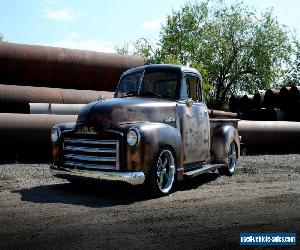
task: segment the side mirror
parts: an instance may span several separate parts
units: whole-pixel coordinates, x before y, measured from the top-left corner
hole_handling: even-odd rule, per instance
[[[193,105],[193,99],[192,98],[188,98],[186,101],[186,105],[189,106],[189,107]]]

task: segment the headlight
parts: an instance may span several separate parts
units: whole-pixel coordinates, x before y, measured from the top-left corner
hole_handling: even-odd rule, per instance
[[[54,143],[58,142],[58,141],[60,137],[61,132],[59,128],[58,127],[54,127],[51,131],[51,141]]]
[[[133,128],[129,130],[127,134],[127,142],[130,146],[134,147],[135,146],[139,143],[140,139],[140,133],[138,129],[134,128]]]

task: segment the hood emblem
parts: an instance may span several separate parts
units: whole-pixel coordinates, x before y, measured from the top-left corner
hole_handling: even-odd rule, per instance
[[[79,126],[81,127],[78,127],[76,132],[78,133],[89,134],[95,134],[96,132],[95,128],[93,127],[83,126]]]

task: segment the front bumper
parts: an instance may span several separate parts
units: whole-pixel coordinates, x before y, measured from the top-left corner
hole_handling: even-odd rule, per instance
[[[50,167],[51,172],[55,175],[59,175],[58,177],[67,179],[71,177],[78,177],[89,178],[108,181],[118,181],[128,183],[132,185],[138,185],[143,184],[145,180],[145,176],[143,172],[112,172],[100,171],[80,170],[76,169],[60,168],[56,166],[52,165]]]

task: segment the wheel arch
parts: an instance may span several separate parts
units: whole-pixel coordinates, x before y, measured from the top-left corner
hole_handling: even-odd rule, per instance
[[[182,138],[180,133],[178,129],[171,126],[167,124],[155,123],[146,123],[148,124],[143,124],[136,127],[141,131],[142,137],[142,143],[143,147],[142,148],[143,160],[142,164],[146,175],[149,174],[151,168],[153,163],[153,160],[160,149],[165,147],[170,149],[174,156],[175,161],[176,165],[177,178],[181,179],[183,175],[183,171],[180,170],[183,168],[183,147]]]
[[[211,149],[211,153],[214,158],[215,161],[223,163],[223,162],[227,164],[227,158],[229,151],[230,145],[232,142],[235,144],[237,152],[237,158],[239,158],[240,154],[240,141],[237,129],[235,127],[228,125],[222,125],[220,126],[215,128],[212,134]]]

